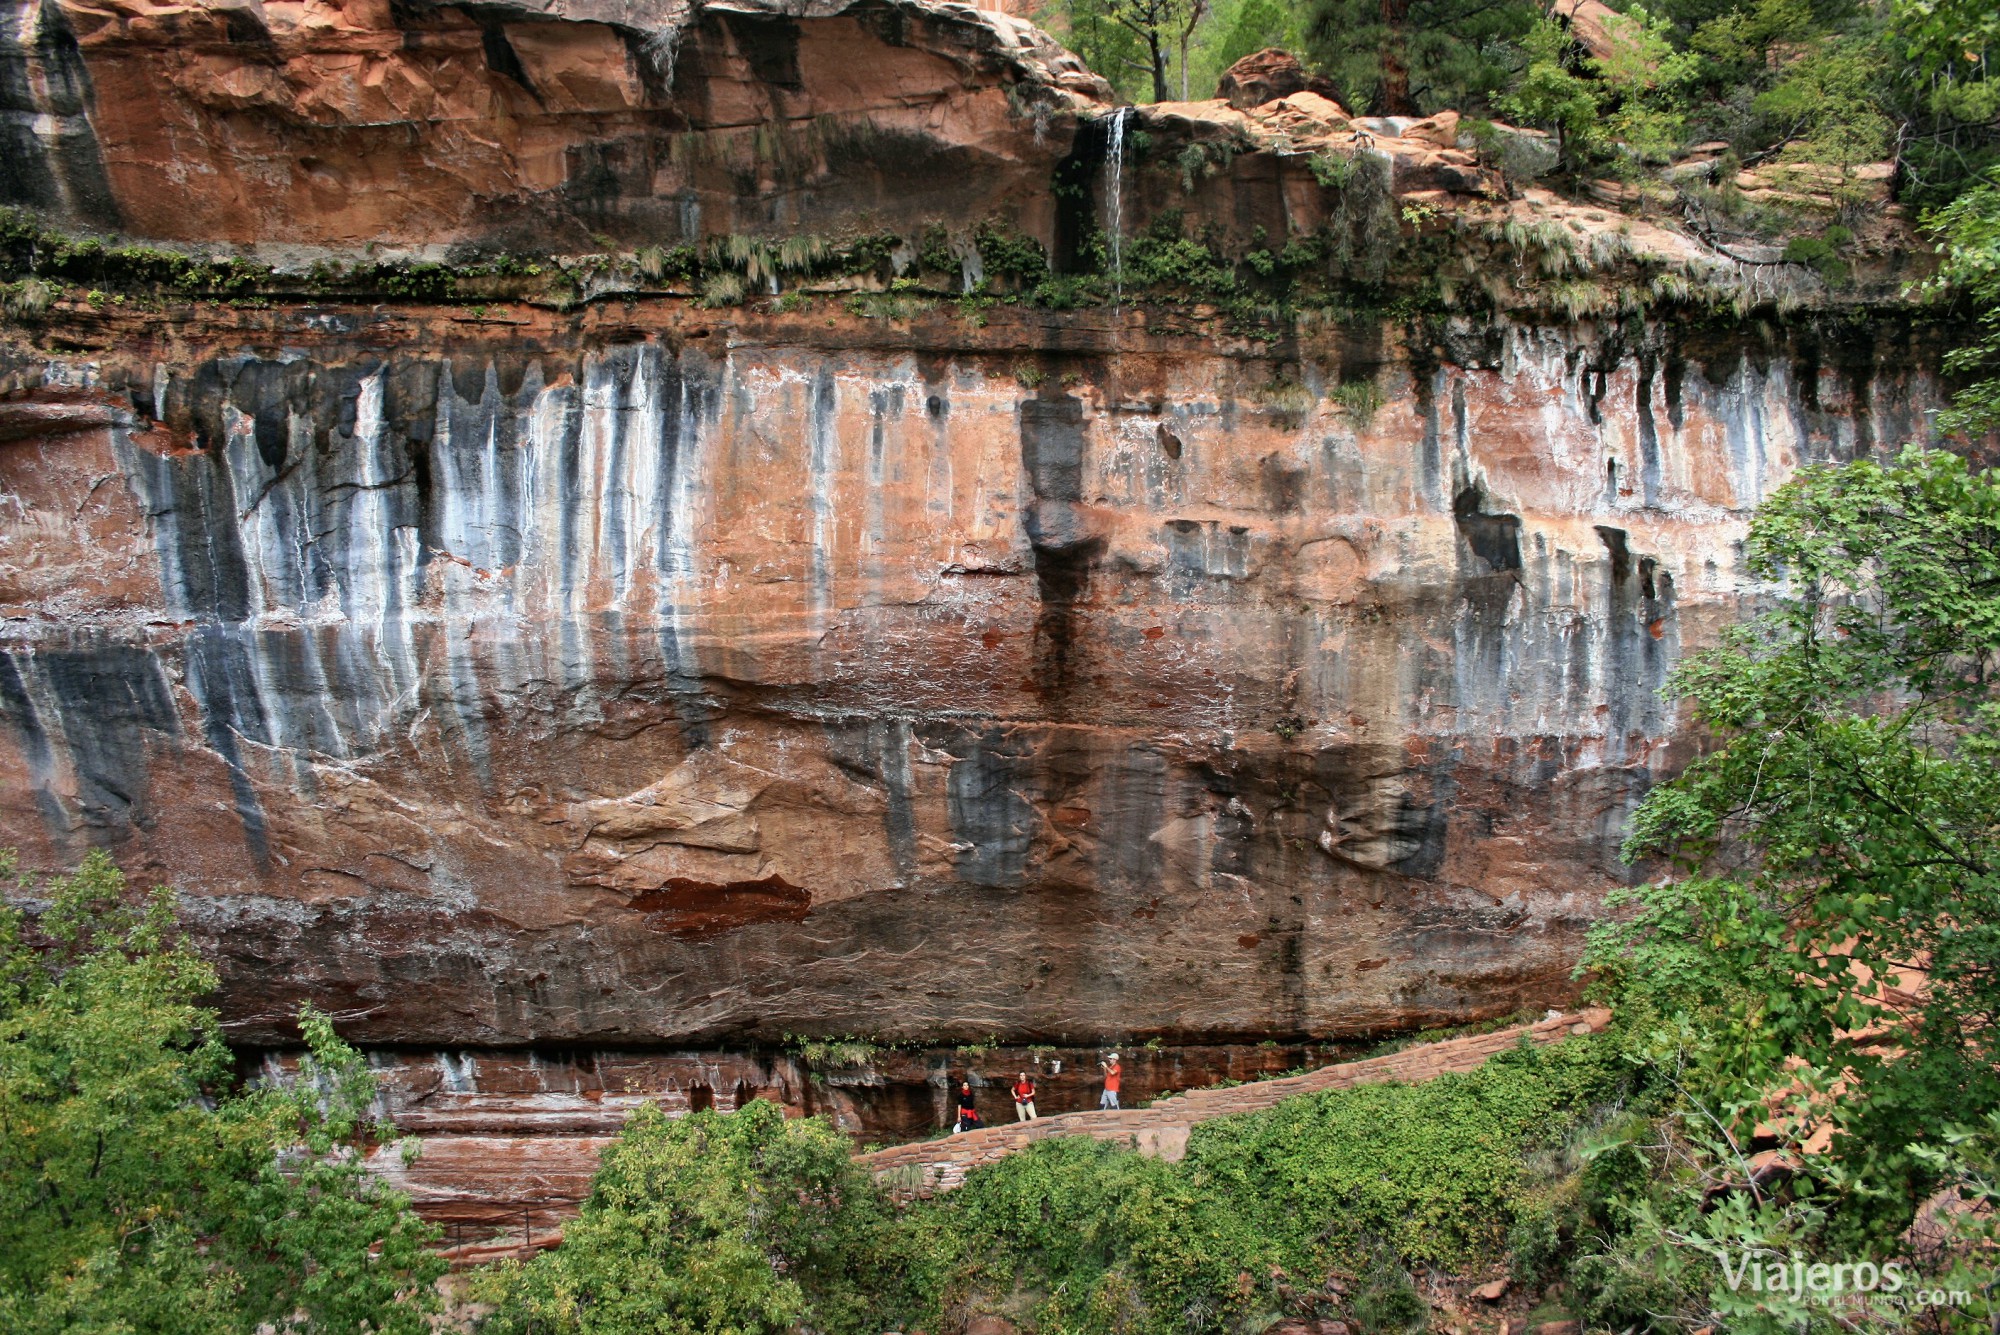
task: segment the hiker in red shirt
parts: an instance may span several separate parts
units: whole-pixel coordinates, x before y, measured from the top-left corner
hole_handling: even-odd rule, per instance
[[[1017,1082],[1011,1087],[1017,1114],[1017,1121],[1025,1122],[1035,1120],[1037,1116],[1034,1102],[1035,1096],[1035,1087],[1024,1071],[1017,1074]]]
[[[1120,1107],[1119,1096],[1122,1072],[1118,1054],[1112,1051],[1106,1061],[1099,1063],[1104,1072],[1104,1086],[1099,1105],[1099,1109],[1116,1109]]]

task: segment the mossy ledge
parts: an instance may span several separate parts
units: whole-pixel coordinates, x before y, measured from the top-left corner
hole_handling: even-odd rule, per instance
[[[1071,264],[1058,269],[1041,241],[995,219],[958,234],[934,223],[907,237],[880,231],[845,236],[717,237],[701,243],[566,255],[466,251],[440,259],[376,256],[365,251],[292,263],[66,231],[20,209],[0,209],[0,319],[33,327],[59,305],[161,309],[198,301],[242,306],[335,301],[485,306],[520,302],[563,312],[594,301],[656,297],[689,299],[715,309],[763,300],[784,311],[822,299],[839,300],[856,317],[898,319],[951,302],[974,321],[999,304],[1058,311],[1127,306],[1213,315],[1237,335],[1272,342],[1320,321],[1480,314],[1570,320],[1670,313],[1734,322],[1755,316],[1916,310],[1905,284],[1849,272],[1832,278],[1808,261],[1752,266],[1731,262],[1700,265],[1650,252],[1629,226],[1591,232],[1553,219],[1521,219],[1503,207],[1462,211],[1402,206],[1359,174],[1342,189],[1352,204],[1314,232],[1279,243],[1257,232],[1246,247],[1188,225],[1179,211],[1164,212],[1114,246],[1100,229],[1089,232]]]

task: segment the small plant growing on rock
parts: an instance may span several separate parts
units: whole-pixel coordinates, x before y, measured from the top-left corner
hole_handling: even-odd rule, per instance
[[[784,1042],[808,1067],[815,1071],[858,1068],[872,1064],[880,1050],[878,1045],[868,1039],[850,1036],[822,1037],[787,1035]]]
[[[701,305],[711,309],[737,305],[743,301],[746,289],[743,276],[732,272],[712,273],[703,279]]]
[[[1241,149],[1239,145],[1230,142],[1212,143],[1193,142],[1187,145],[1175,159],[1175,164],[1178,169],[1183,193],[1192,194],[1197,180],[1213,176],[1227,168]]]
[[[1384,403],[1383,394],[1372,380],[1354,380],[1343,382],[1331,388],[1328,395],[1356,427],[1365,429]]]
[[[1357,165],[1354,157],[1340,154],[1313,153],[1308,160],[1308,166],[1319,185],[1331,189],[1343,189],[1353,180]]]
[[[985,223],[974,230],[974,241],[983,271],[989,278],[1021,287],[1031,288],[1047,277],[1049,270],[1046,252],[1036,240],[1000,223]]]
[[[19,283],[0,285],[0,311],[13,318],[29,317],[42,314],[52,305],[59,291],[55,284],[31,277]]]

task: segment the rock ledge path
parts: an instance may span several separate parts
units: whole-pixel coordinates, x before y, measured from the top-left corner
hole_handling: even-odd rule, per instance
[[[1543,1046],[1570,1036],[1601,1031],[1610,1021],[1610,1011],[1594,1008],[1480,1034],[1414,1046],[1388,1055],[1333,1065],[1297,1075],[1221,1088],[1187,1091],[1140,1108],[1060,1114],[1025,1123],[995,1125],[941,1139],[899,1145],[856,1155],[856,1160],[899,1201],[928,1197],[957,1188],[974,1168],[1003,1158],[1041,1140],[1074,1135],[1123,1142],[1143,1153],[1175,1161],[1184,1155],[1192,1127],[1214,1118],[1267,1109],[1286,1099],[1313,1092],[1386,1082],[1419,1083],[1447,1073],[1471,1071],[1524,1039]]]

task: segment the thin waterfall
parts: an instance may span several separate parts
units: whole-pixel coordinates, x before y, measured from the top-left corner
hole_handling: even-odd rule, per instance
[[[1122,173],[1125,139],[1125,123],[1130,107],[1120,107],[1113,113],[1110,130],[1111,183],[1110,187],[1111,243],[1116,299],[1122,305]]]

